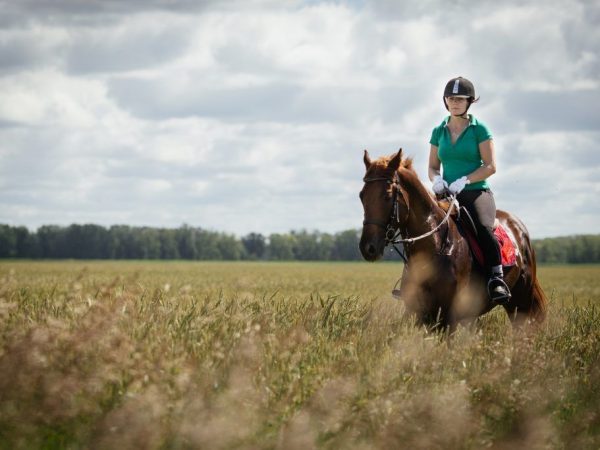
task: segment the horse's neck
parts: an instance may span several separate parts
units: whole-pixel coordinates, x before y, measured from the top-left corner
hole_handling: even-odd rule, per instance
[[[443,219],[444,213],[415,175],[407,180],[410,182],[404,184],[409,196],[409,212],[406,230],[407,237],[416,237],[428,233],[438,226]],[[441,248],[441,242],[440,233],[445,230],[441,230],[412,244],[415,249],[421,249],[425,251],[430,251]]]

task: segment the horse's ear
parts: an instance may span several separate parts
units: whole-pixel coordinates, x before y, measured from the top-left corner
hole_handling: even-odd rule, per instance
[[[364,156],[363,160],[367,170],[369,169],[372,163],[368,152],[365,148],[364,152]]]
[[[397,171],[400,166],[402,155],[402,148],[400,148],[398,152],[392,157],[388,164],[388,168],[392,170],[393,171]]]

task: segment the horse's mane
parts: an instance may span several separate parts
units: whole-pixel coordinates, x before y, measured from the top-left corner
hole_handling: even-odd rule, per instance
[[[393,157],[393,156],[382,156],[372,162],[365,176],[374,177],[389,177],[393,176],[392,171],[388,169],[388,165]],[[415,177],[417,174],[413,167],[413,158],[405,158],[400,163],[400,167],[408,170],[415,173]]]
[[[387,167],[393,155],[389,156],[383,156],[372,162],[366,174],[373,175],[380,175],[391,174]],[[413,166],[413,158],[409,157],[401,160],[400,167],[411,171],[415,173]]]
[[[397,172],[401,180],[401,184],[407,189],[420,196],[428,202],[433,207],[438,206],[433,193],[427,190],[419,178],[414,168],[412,157],[402,158],[399,168]],[[389,168],[388,170],[388,164],[394,155],[389,156],[384,156],[380,157],[376,160],[372,161],[371,165],[367,171],[366,176],[372,177],[379,176],[385,176],[389,177],[394,175]]]

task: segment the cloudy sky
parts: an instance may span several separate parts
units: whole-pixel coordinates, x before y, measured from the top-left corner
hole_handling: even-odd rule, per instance
[[[0,0],[0,222],[34,228],[44,224],[98,223],[177,227],[183,223],[238,235],[306,229],[332,232],[361,227],[362,209],[358,197],[363,173],[362,150],[368,148],[373,156],[389,154],[401,147],[414,159],[420,175],[425,179],[430,132],[446,116],[441,97],[446,80],[459,75],[472,79],[482,100],[470,110],[491,127],[496,144],[499,171],[490,179],[498,206],[522,217],[534,238],[600,231],[600,0],[435,1],[232,1]]]

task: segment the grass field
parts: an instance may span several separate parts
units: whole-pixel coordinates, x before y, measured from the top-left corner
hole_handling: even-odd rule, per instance
[[[424,448],[431,449],[519,448],[600,449],[600,266],[543,266],[538,272],[550,302],[548,320],[537,330],[513,330],[503,312],[497,308],[470,329],[460,329],[451,341],[415,326],[389,294],[402,269],[399,264],[334,263],[72,262],[36,262],[0,261],[0,448],[196,449]]]

